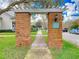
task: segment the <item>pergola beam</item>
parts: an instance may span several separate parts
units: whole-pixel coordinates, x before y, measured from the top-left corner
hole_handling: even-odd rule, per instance
[[[17,10],[14,12],[23,12],[36,13],[42,13],[55,12],[61,12],[63,11],[59,8],[54,8],[50,9],[31,9],[21,10]]]

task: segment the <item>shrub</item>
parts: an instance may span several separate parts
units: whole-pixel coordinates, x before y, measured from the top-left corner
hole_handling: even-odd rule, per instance
[[[0,30],[0,32],[13,32],[15,31],[9,30]]]

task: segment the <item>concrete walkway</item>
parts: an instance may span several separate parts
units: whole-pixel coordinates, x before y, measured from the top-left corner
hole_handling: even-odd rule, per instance
[[[36,34],[36,38],[34,42],[31,47],[31,48],[26,55],[24,59],[52,59],[52,56],[50,50],[48,48],[47,44],[46,44],[41,32],[42,31],[38,31],[37,36]]]
[[[63,33],[63,36],[64,40],[68,41],[73,44],[74,44],[79,47],[79,35],[73,34],[71,34],[67,32],[68,33]]]

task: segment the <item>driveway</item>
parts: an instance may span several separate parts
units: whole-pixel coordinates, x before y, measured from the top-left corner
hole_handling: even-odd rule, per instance
[[[71,42],[70,43],[76,44],[74,45],[79,46],[79,35],[73,34],[71,34],[67,32],[63,32],[63,35],[62,33],[64,40]]]

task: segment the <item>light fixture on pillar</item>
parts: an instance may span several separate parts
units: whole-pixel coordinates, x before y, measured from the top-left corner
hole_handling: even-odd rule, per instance
[[[59,21],[58,16],[58,14],[56,12],[55,19],[54,17],[52,25],[54,29],[58,29],[60,27],[59,24],[58,19]]]

